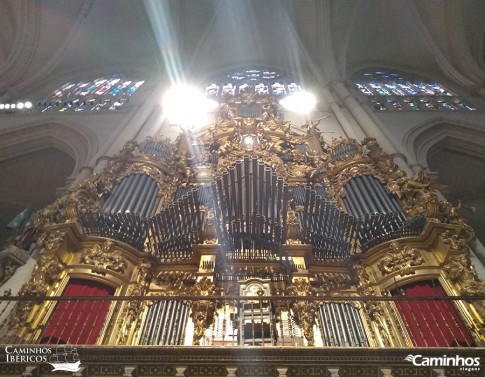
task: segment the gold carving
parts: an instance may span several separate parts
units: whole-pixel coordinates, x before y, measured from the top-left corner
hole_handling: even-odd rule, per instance
[[[299,244],[301,244],[301,235],[299,221],[295,211],[293,210],[289,210],[288,212],[287,223],[287,239],[286,243],[290,245]]]
[[[207,209],[206,214],[204,221],[204,233],[203,237],[204,239],[203,243],[206,244],[217,244],[217,236],[215,224],[214,211],[212,210],[208,210]]]
[[[193,272],[179,271],[161,271],[157,276],[155,280],[155,284],[159,286],[163,286],[167,295],[183,295],[188,293],[188,284],[196,280],[196,276]]]
[[[200,345],[200,340],[204,335],[205,331],[212,323],[216,309],[217,303],[211,300],[206,300],[199,299],[188,302],[191,308],[191,316],[194,326],[193,345]],[[219,289],[215,285],[210,279],[204,277],[193,286],[190,291],[191,295],[200,297],[209,296],[213,296],[219,293]]]
[[[125,305],[122,317],[123,318],[123,322],[118,338],[118,344],[127,344],[130,333],[133,328],[138,329],[140,325],[140,315],[143,310],[144,306],[148,304],[148,303],[137,298],[129,301]],[[154,263],[148,260],[144,260],[138,267],[137,283],[131,287],[127,295],[130,296],[144,296],[148,289],[153,276],[154,267]]]
[[[471,264],[468,253],[461,253],[450,257],[448,261],[444,266],[443,269],[446,273],[449,280],[454,283],[459,293],[459,294],[467,296],[485,296],[485,283],[480,281]],[[483,326],[483,322],[485,318],[485,300],[483,300],[469,302],[474,306],[479,317],[477,327],[478,332],[485,338],[485,331]]]
[[[313,302],[306,300],[295,300],[290,303],[290,307],[293,312],[295,321],[302,329],[304,333],[304,336],[308,343],[308,346],[314,346],[314,333],[313,328],[316,322],[317,305]],[[287,295],[304,297],[307,296],[313,296],[317,293],[307,280],[301,279],[296,279],[291,285],[287,287],[286,292]]]
[[[480,282],[471,264],[468,254],[463,253],[456,255],[450,257],[447,263],[443,268],[443,269],[447,274],[448,279],[454,283],[455,283],[459,290],[460,294],[471,296],[485,296],[485,282]]]
[[[64,240],[65,234],[65,232],[58,231],[54,231],[52,232],[44,232],[37,240],[37,245],[41,246],[45,248],[46,252],[52,252],[58,249]]]
[[[424,260],[421,256],[419,250],[406,245],[403,248],[398,242],[394,241],[390,243],[390,249],[387,255],[380,259],[377,265],[382,274],[385,275],[399,271],[401,276],[407,275],[415,273],[415,267],[423,264]]]
[[[97,244],[92,247],[94,248],[85,248],[81,254],[80,262],[85,264],[92,265],[92,272],[102,275],[106,275],[107,271],[110,270],[118,273],[123,274],[128,266],[127,259],[121,255],[121,253],[112,251],[113,247],[113,241],[108,240],[101,246]]]
[[[366,267],[361,264],[360,264],[355,263],[352,267],[354,273],[357,279],[357,287],[362,289],[368,287],[370,283],[370,276],[366,269]]]
[[[443,243],[444,243],[449,246],[451,252],[462,252],[466,251],[467,242],[468,241],[464,239],[459,237],[459,235],[454,232],[448,230],[444,232],[443,232],[441,236]]]
[[[446,201],[439,202],[439,220],[444,223],[446,223],[458,225],[461,229],[460,237],[467,240],[467,243],[471,241],[475,238],[475,234],[473,229],[460,215],[458,211],[462,207],[460,201],[458,206],[453,206],[450,202]]]
[[[316,278],[322,290],[326,292],[338,290],[339,291],[343,289],[349,289],[354,282],[350,275],[342,273],[324,272],[326,273],[320,273],[316,274]]]
[[[63,267],[55,255],[44,255],[38,261],[34,268],[29,282],[23,285],[19,292],[18,296],[37,297],[41,297],[46,295],[50,286],[59,280]],[[20,302],[16,309],[15,315],[12,319],[12,327],[17,328],[23,326],[26,322],[27,318],[35,303],[34,301]]]
[[[430,219],[436,219],[438,215],[439,205],[438,197],[434,191],[426,190],[414,190],[413,194],[402,198],[403,204],[403,208],[409,217],[413,217],[419,215],[423,215]]]

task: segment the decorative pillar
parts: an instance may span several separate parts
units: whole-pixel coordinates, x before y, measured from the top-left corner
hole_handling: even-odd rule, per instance
[[[287,374],[288,368],[284,367],[278,367],[275,369],[277,369],[279,377],[287,377]]]
[[[38,376],[38,373],[37,366],[26,366],[25,371],[23,372],[21,376],[24,377],[34,377]]]
[[[86,367],[80,367],[79,371],[75,372],[72,373],[72,377],[80,377],[87,376],[87,373],[84,373],[85,369],[87,371]]]
[[[137,366],[124,366],[124,370],[123,377],[136,377],[136,372]]]
[[[441,368],[436,368],[438,369],[432,369],[432,373],[433,377],[446,377],[445,370]]]
[[[226,367],[227,372],[227,376],[225,377],[236,377],[237,371],[238,368],[233,366],[231,367]]]
[[[379,377],[393,377],[391,368],[380,368],[379,371]]]
[[[187,366],[177,366],[175,367],[176,371],[176,376],[174,377],[185,377],[185,374],[184,374],[187,368]]]

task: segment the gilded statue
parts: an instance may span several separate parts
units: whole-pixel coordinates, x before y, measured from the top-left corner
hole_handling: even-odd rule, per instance
[[[313,120],[309,120],[301,127],[304,129],[306,129],[309,134],[314,133],[320,133],[318,126],[323,118],[320,118],[314,121]]]
[[[418,194],[419,190],[424,190],[429,189],[431,183],[429,179],[422,170],[413,176],[409,176],[400,170],[396,172],[396,177],[392,180],[388,182],[388,187],[391,193],[396,194],[399,198],[403,198],[407,199],[414,196]]]

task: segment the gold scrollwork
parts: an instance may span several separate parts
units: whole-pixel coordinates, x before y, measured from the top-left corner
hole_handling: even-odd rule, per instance
[[[190,315],[194,324],[193,345],[200,345],[200,340],[204,335],[205,331],[212,323],[217,306],[217,301],[197,299],[189,302],[191,313]],[[208,278],[204,277],[195,284],[189,291],[191,295],[200,297],[209,296],[213,296],[219,293],[218,287]]]
[[[394,241],[389,244],[389,252],[381,258],[377,264],[377,266],[383,275],[387,275],[398,271],[401,276],[409,275],[415,273],[415,267],[421,265],[425,262],[419,249],[413,248],[408,245],[402,247],[398,242]]]
[[[80,263],[92,265],[92,272],[97,274],[104,275],[110,270],[118,273],[123,274],[127,268],[128,264],[127,259],[118,252],[113,252],[113,241],[107,239],[102,246],[96,244],[91,248],[84,248],[81,254]]]
[[[313,328],[316,322],[317,304],[308,300],[296,300],[291,302],[290,307],[293,312],[295,321],[303,330],[304,336],[309,346],[314,346],[314,332]],[[313,296],[317,293],[307,280],[301,279],[296,279],[286,290],[287,295],[304,297],[307,296]]]

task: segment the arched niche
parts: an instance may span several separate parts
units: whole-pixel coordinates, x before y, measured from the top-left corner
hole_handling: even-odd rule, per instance
[[[74,159],[62,150],[54,147],[46,147],[39,150],[35,150],[13,158],[0,161],[0,242],[4,241],[12,232],[5,229],[8,223],[25,209],[29,208],[35,211],[47,205],[55,200],[57,189],[65,186],[66,177],[71,175],[75,165]]]
[[[60,122],[56,120],[45,119],[41,121],[24,124],[6,128],[0,131],[0,162],[6,160],[11,159],[29,153],[51,147],[61,150],[74,159],[75,165],[73,171],[73,175],[77,174],[80,167],[87,164],[98,150],[98,143],[96,135],[84,125],[69,121],[69,123]]]
[[[461,211],[461,215],[468,220],[475,230],[480,241],[485,242],[485,193],[483,189],[485,185],[485,130],[481,127],[469,124],[452,123],[441,119],[419,125],[410,130],[404,139],[409,150],[412,150],[421,166],[426,167],[433,172],[437,173],[437,181],[442,187],[441,191],[445,194],[446,198],[456,205],[460,200],[463,207],[475,207],[476,213],[465,208]]]
[[[42,122],[35,122],[2,129],[0,133],[0,242],[2,246],[9,233],[5,230],[5,225],[26,208],[37,210],[56,200],[56,192],[58,188],[64,188],[69,178],[73,178],[77,173],[79,167],[83,166],[97,150],[97,142],[93,133],[80,125],[67,124],[47,120]]]

